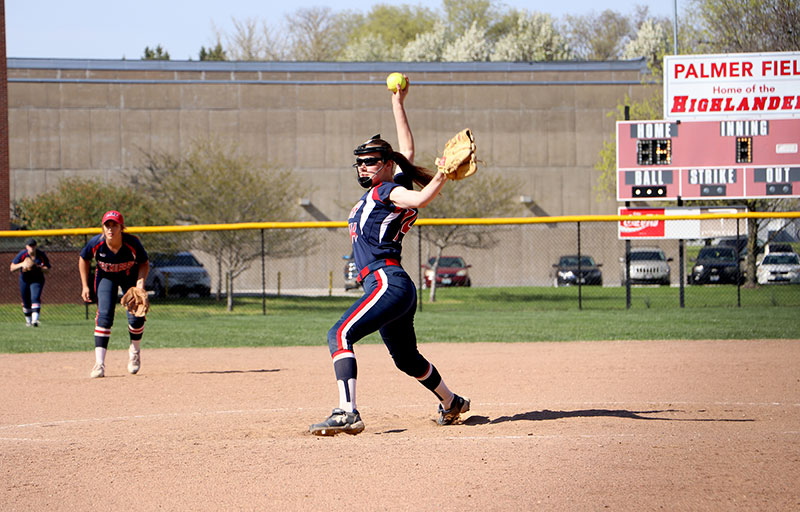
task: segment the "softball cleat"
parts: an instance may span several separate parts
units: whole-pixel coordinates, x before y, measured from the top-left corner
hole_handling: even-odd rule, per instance
[[[464,413],[470,410],[470,399],[455,395],[449,409],[445,410],[441,404],[439,406],[439,411],[440,415],[437,421],[438,425],[451,425],[458,421],[461,413]]]
[[[351,412],[347,412],[337,407],[328,418],[323,422],[311,425],[309,429],[313,435],[322,436],[333,436],[343,432],[351,435],[355,435],[363,431],[365,427],[358,411]]]
[[[104,377],[104,365],[99,363],[96,363],[92,369],[90,373],[90,378],[100,378]]]

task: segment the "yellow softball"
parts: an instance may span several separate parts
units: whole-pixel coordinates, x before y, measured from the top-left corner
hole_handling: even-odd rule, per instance
[[[405,89],[407,84],[404,75],[398,72],[394,72],[389,75],[386,80],[387,86],[388,89],[393,92],[397,92],[398,86],[400,90]]]

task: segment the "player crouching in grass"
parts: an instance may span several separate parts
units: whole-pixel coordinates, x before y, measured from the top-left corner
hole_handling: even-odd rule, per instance
[[[79,261],[79,270],[81,281],[81,298],[88,303],[92,301],[89,280],[92,259],[96,259],[97,267],[93,285],[97,300],[96,326],[94,333],[96,363],[90,373],[90,378],[100,378],[105,376],[105,359],[114,318],[117,294],[120,288],[125,292],[134,287],[139,288],[145,302],[141,307],[129,307],[127,315],[130,340],[128,370],[131,374],[136,374],[140,368],[140,345],[143,333],[147,307],[144,283],[149,271],[148,256],[138,237],[125,232],[123,217],[120,212],[112,210],[105,213],[102,219],[102,233],[91,238],[80,252]]]
[[[470,400],[453,393],[446,385],[436,368],[419,353],[413,322],[417,304],[416,286],[400,264],[403,237],[417,218],[417,209],[424,207],[436,197],[448,179],[443,172],[435,173],[413,165],[414,141],[404,108],[404,101],[409,89],[408,85],[392,93],[392,105],[400,151],[393,151],[391,145],[377,135],[355,148],[357,180],[367,191],[351,210],[348,221],[354,256],[364,293],[329,331],[327,337],[339,391],[339,405],[325,421],[309,426],[313,435],[330,436],[340,433],[359,434],[365,427],[356,406],[357,365],[352,344],[375,331],[379,332],[398,369],[415,378],[440,400],[438,423],[442,425],[454,424],[470,407]],[[416,182],[423,189],[414,191],[412,182]]]

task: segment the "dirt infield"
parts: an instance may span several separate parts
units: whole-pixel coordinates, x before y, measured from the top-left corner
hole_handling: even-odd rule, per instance
[[[462,425],[441,428],[434,423],[436,402],[427,390],[395,369],[383,345],[359,345],[359,407],[367,427],[361,435],[318,439],[307,433],[308,425],[326,417],[338,400],[327,347],[240,349],[147,349],[145,340],[141,374],[132,377],[125,372],[126,352],[109,352],[106,379],[88,379],[93,353],[0,354],[0,507],[4,510],[73,510],[102,508],[114,510],[622,510],[798,510],[800,498],[800,341],[756,341],[428,344],[421,347],[454,390],[471,398],[473,406]]]

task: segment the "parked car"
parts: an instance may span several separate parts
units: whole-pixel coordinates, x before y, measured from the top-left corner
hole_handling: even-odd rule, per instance
[[[772,253],[768,254],[757,264],[756,273],[757,280],[759,284],[787,283],[800,283],[800,256],[796,253],[782,252],[784,253]]]
[[[581,284],[582,285],[602,285],[602,273],[600,268],[603,264],[596,264],[594,260],[591,256],[581,255],[580,260],[580,270],[578,265],[579,261],[578,255],[565,255],[560,257],[558,263],[553,264],[554,271],[553,282],[555,287]]]
[[[437,286],[471,286],[471,281],[468,270],[472,266],[465,263],[463,257],[453,256],[442,256],[440,260],[436,275],[436,282]],[[433,276],[433,268],[436,261],[436,257],[431,257],[427,265],[423,265],[424,275],[424,286],[430,288]]]
[[[344,290],[349,290],[358,288],[362,285],[357,281],[358,273],[352,252],[350,255],[343,256],[343,259],[347,261],[344,266]]]
[[[150,291],[157,297],[173,295],[185,296],[191,293],[198,293],[202,298],[210,295],[211,280],[209,274],[201,263],[189,252],[179,252],[174,254],[164,253],[149,253],[150,270],[145,283],[145,288]]]
[[[668,262],[672,261],[672,258],[667,258],[662,250],[656,247],[637,247],[630,250],[630,278],[632,284],[670,284],[670,267]],[[623,256],[620,260],[622,265],[621,276],[622,283],[625,283],[627,279],[625,264],[625,259]]]
[[[710,284],[717,283],[740,284],[744,282],[744,274],[740,267],[740,263],[744,258],[742,254],[737,258],[735,247],[727,246],[707,246],[700,249],[696,259],[691,260],[695,261],[688,279],[688,284]]]
[[[741,236],[739,237],[723,237],[717,240],[714,245],[738,248],[740,254],[746,250],[747,244],[747,236]]]
[[[769,242],[765,247],[765,254],[780,253],[795,253],[794,249],[790,243],[778,242]]]

